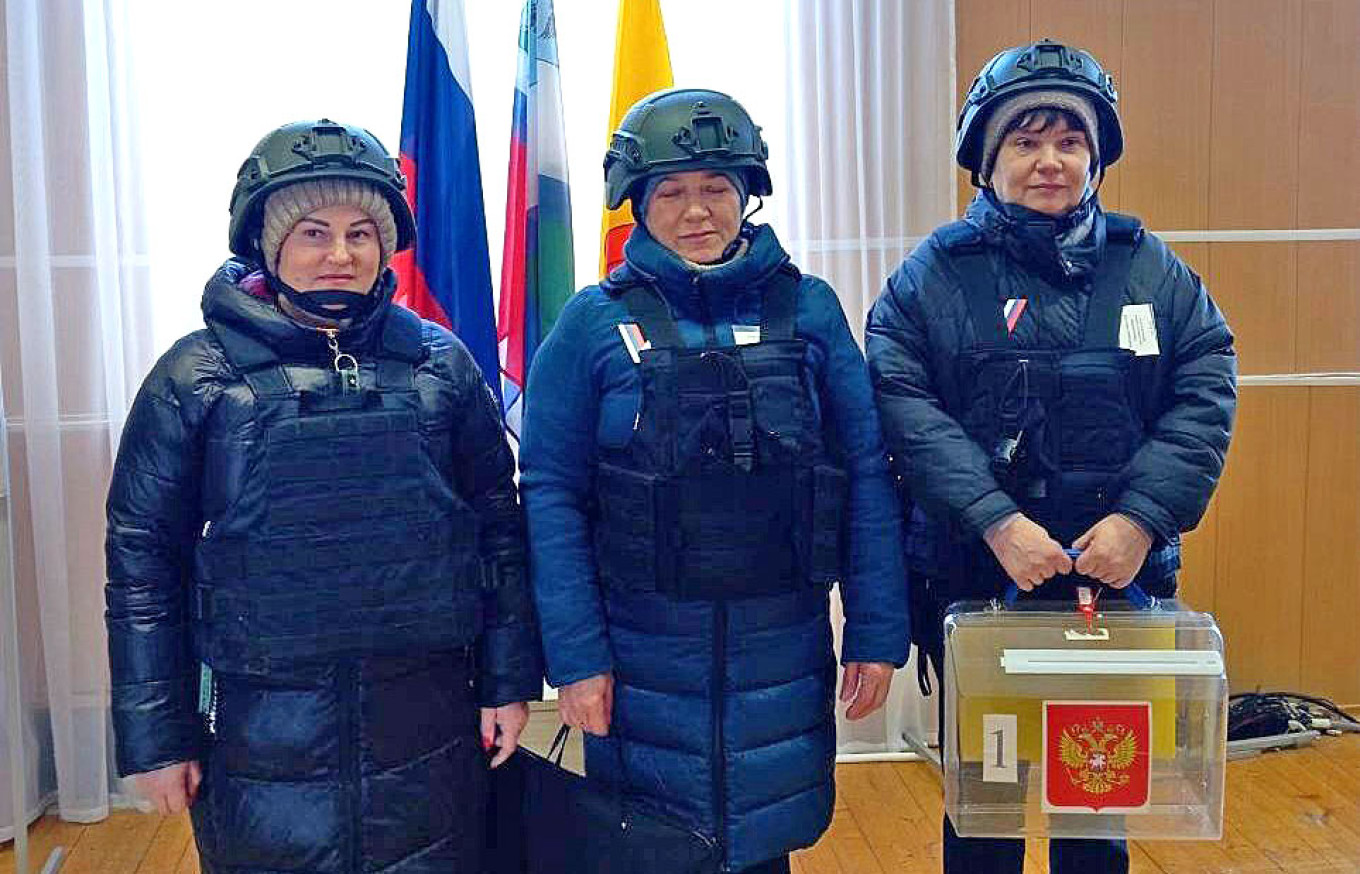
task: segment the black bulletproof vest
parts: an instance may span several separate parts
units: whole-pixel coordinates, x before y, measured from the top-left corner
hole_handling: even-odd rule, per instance
[[[1119,347],[1119,330],[1138,227],[1132,220],[1109,216],[1104,256],[1093,278],[1080,347],[1073,349],[1014,348],[1010,341],[987,252],[976,238],[954,236],[947,248],[961,279],[978,343],[960,354],[956,376],[959,393],[953,412],[971,438],[990,455],[993,475],[1026,515],[1045,528],[1053,538],[1066,546],[1111,511],[1121,473],[1145,438],[1145,427],[1135,399],[1134,352]],[[963,551],[971,560],[955,563],[955,571],[969,577],[964,586],[974,594],[986,594],[1007,577],[989,549],[971,548]]]
[[[195,641],[200,657],[219,670],[261,673],[305,659],[406,652],[469,644],[480,629],[481,564],[478,557],[476,515],[452,490],[427,453],[420,427],[420,399],[414,384],[414,364],[419,356],[419,322],[393,306],[383,346],[373,365],[362,368],[357,387],[347,389],[337,373],[318,382],[316,366],[284,365],[256,341],[218,324],[213,329],[252,393],[262,446],[253,453],[260,463],[232,465],[248,479],[239,488],[240,499],[219,518],[208,521],[196,546]],[[247,445],[232,442],[229,451],[246,452]]]
[[[794,336],[799,276],[788,267],[777,272],[763,287],[759,343],[687,349],[661,293],[648,285],[606,286],[622,301],[652,347],[640,352],[641,406],[631,441],[621,449],[601,449],[596,479],[595,555],[605,585],[662,593],[685,600],[738,598],[828,584],[841,578],[842,534],[847,487],[845,471],[831,462],[817,401],[803,374],[806,343]]]

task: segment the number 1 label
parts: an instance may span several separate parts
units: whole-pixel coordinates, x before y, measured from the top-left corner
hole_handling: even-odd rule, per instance
[[[1018,725],[1016,714],[984,714],[983,719],[983,782],[1018,783],[1017,743]]]

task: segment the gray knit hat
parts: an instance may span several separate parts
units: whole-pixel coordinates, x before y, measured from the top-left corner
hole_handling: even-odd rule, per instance
[[[1080,120],[1088,141],[1092,158],[1091,171],[1094,175],[1100,166],[1098,125],[1095,108],[1089,99],[1072,91],[1039,89],[1020,92],[1000,103],[991,114],[985,123],[981,165],[978,172],[982,180],[989,180],[1004,136],[1013,122],[1031,111],[1039,109],[1055,109],[1065,111]]]
[[[382,267],[386,266],[397,245],[397,228],[391,208],[383,194],[373,185],[359,180],[343,178],[325,178],[299,182],[276,190],[269,195],[265,202],[260,239],[260,247],[266,268],[273,273],[277,270],[279,251],[284,240],[300,220],[317,210],[339,205],[352,205],[369,215],[375,223],[382,253]]]

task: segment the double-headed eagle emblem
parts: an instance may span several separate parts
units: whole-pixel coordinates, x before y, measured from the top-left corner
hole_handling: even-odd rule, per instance
[[[1107,726],[1101,718],[1095,718],[1088,723],[1069,726],[1064,730],[1059,742],[1059,757],[1071,781],[1090,794],[1104,794],[1129,783],[1130,775],[1126,772],[1136,759],[1138,743],[1136,734],[1130,727],[1122,725]]]

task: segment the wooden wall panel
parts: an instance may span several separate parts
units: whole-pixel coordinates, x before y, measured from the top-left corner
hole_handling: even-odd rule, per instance
[[[1117,86],[1123,82],[1123,12],[1126,0],[1045,0],[1031,4],[1029,40],[1049,38],[1081,48],[1093,54],[1106,70],[1114,76]],[[1117,164],[1107,175],[1101,187],[1101,200],[1106,209],[1121,210],[1121,165]]]
[[[1302,7],[1302,44],[1308,48],[1301,59],[1301,106],[1299,144],[1299,189],[1298,220],[1301,227],[1360,227],[1360,134],[1360,5],[1356,0],[1308,0]]]
[[[1302,625],[1302,574],[1304,543],[1304,495],[1309,397],[1299,388],[1251,386],[1240,394],[1236,432],[1217,500],[1216,574],[1214,610],[1226,639],[1230,681],[1234,691],[1264,686],[1295,690],[1299,686]]]
[[[1297,314],[1298,369],[1303,372],[1360,372],[1360,241],[1340,242],[1312,242],[1299,244],[1297,278],[1298,295]],[[1352,225],[1360,225],[1360,216],[1352,216]]]
[[[1210,243],[1209,288],[1214,299],[1223,311],[1235,335],[1240,374],[1294,373],[1296,362],[1295,335],[1297,295],[1296,290],[1297,243]]]
[[[1182,569],[1178,578],[1178,598],[1196,610],[1212,612],[1215,608],[1217,529],[1217,501],[1213,500],[1196,530],[1182,536]]]
[[[1360,703],[1360,642],[1357,638],[1355,623],[1360,597],[1360,564],[1357,560],[1357,545],[1360,541],[1360,409],[1360,387],[1309,387],[1309,409],[1302,591],[1302,689],[1347,704]]]
[[[1299,41],[1299,0],[1217,0],[1214,14],[1209,212],[1209,227],[1217,229],[1267,229],[1295,227],[1297,221],[1298,165],[1298,85],[1301,48]],[[1209,45],[1200,54],[1208,55]]]
[[[1151,229],[1204,229],[1208,218],[1211,68],[1205,57],[1205,46],[1212,45],[1213,0],[1140,0],[1126,4],[1124,14],[1124,49],[1117,84],[1120,90],[1120,109],[1126,140],[1126,152],[1116,167],[1121,177],[1120,210],[1136,215]]]
[[[1028,38],[1031,2],[1027,0],[955,0],[957,89],[956,100],[956,115],[975,77],[985,63],[1001,49],[1025,42]],[[958,214],[961,215],[976,193],[966,171],[958,170]]]

